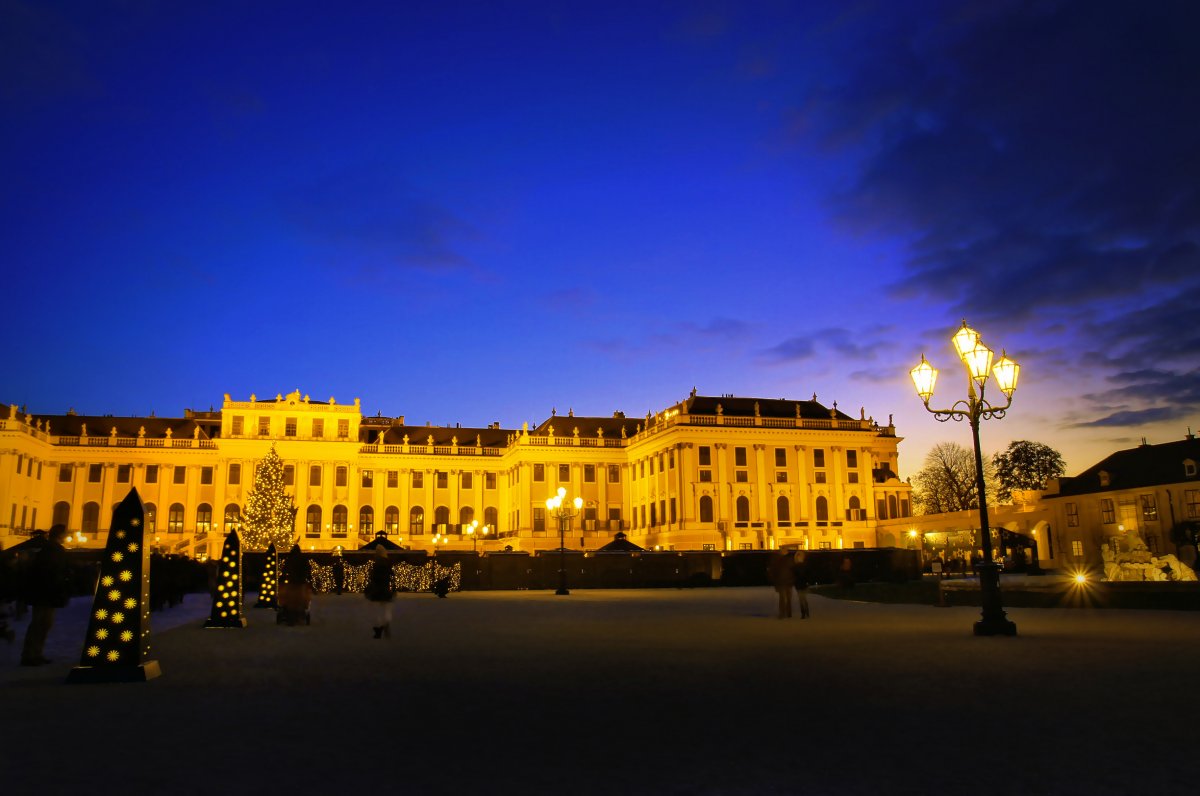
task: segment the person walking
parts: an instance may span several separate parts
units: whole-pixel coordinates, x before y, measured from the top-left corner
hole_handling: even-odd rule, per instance
[[[21,660],[22,666],[35,666],[52,662],[44,656],[44,646],[53,622],[55,609],[66,606],[70,596],[70,567],[63,541],[67,535],[66,527],[60,523],[50,528],[45,545],[38,552],[31,565],[28,583],[28,598],[32,608],[31,620],[25,636]]]
[[[373,628],[374,638],[390,637],[390,622],[392,614],[392,602],[394,598],[394,589],[392,585],[392,570],[385,547],[381,544],[376,546],[372,559],[369,577],[365,592],[366,597],[378,607],[378,622]]]
[[[810,615],[808,599],[808,589],[809,583],[805,563],[805,553],[798,550],[795,555],[793,570],[793,580],[797,595],[801,618],[806,620]]]
[[[768,579],[776,590],[778,598],[778,619],[792,618],[792,593],[794,586],[793,555],[786,551],[779,551],[772,558],[768,565]]]

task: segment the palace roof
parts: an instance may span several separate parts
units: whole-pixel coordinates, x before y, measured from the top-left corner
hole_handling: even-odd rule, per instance
[[[1059,490],[1057,494],[1046,494],[1049,498],[1138,488],[1200,480],[1196,470],[1200,462],[1200,440],[1190,437],[1183,440],[1153,445],[1147,444],[1115,452],[1077,475],[1059,479]],[[1192,461],[1191,475],[1187,476],[1184,462]],[[1101,473],[1107,473],[1107,486],[1102,482]]]

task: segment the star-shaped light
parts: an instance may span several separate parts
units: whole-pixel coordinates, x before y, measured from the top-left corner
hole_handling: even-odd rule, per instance
[[[103,608],[99,608],[95,613],[95,617],[99,620],[103,620],[107,619],[108,615],[108,611]]]
[[[133,638],[133,632],[129,630],[125,630],[120,634],[120,638],[122,642],[130,642]]]
[[[105,587],[109,587],[113,585],[115,579],[110,575],[106,575],[101,578],[101,585]]]
[[[132,598],[127,598],[124,602],[124,607],[128,610],[133,610],[137,605],[137,600],[131,597]]]
[[[134,518],[133,518],[130,523],[134,528],[138,527],[141,523],[140,519]]]
[[[87,647],[87,655],[90,657],[98,657],[100,653],[100,647],[95,645]]]
[[[108,636],[108,630],[102,627],[96,630],[95,637],[99,640],[105,640]]]
[[[114,612],[112,615],[111,620],[114,624],[118,624],[124,621],[125,615],[121,612]]]
[[[124,556],[120,551],[112,552],[111,560],[118,563],[123,560]]]
[[[119,659],[120,655],[117,649],[113,649],[108,652],[106,656],[107,660],[111,662],[115,662]]]
[[[122,530],[118,530],[115,536],[119,539],[124,539],[126,535],[126,531]]]
[[[132,578],[132,572],[129,570],[122,570],[119,574],[120,581],[129,582]]]
[[[127,549],[130,553],[134,553],[138,551],[139,547],[138,542],[132,542],[128,545]]]
[[[119,600],[121,597],[121,593],[118,589],[113,589],[108,592],[107,596],[110,600],[115,601]]]

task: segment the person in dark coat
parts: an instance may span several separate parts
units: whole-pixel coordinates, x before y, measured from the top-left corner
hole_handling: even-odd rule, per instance
[[[278,591],[277,624],[284,623],[293,626],[301,621],[308,625],[311,620],[310,607],[312,594],[311,577],[311,569],[298,544],[294,544],[285,558]]]
[[[773,555],[768,565],[768,579],[776,590],[778,598],[778,619],[792,618],[792,592],[794,585],[794,578],[793,567],[794,561],[793,554],[787,551],[780,551]]]
[[[366,597],[378,607],[378,622],[373,628],[374,638],[390,637],[390,622],[392,614],[392,602],[394,598],[394,590],[392,584],[392,567],[388,559],[387,552],[383,545],[377,545],[372,560],[372,564],[365,592]]]
[[[21,660],[22,666],[35,666],[51,663],[44,655],[45,641],[52,626],[55,609],[66,606],[70,596],[70,565],[63,542],[67,535],[66,526],[59,524],[50,529],[46,542],[34,559],[30,568],[28,584],[28,598],[32,608],[31,621],[25,636]]]
[[[808,590],[809,584],[804,552],[798,551],[795,555],[793,570],[793,579],[798,598],[798,602],[802,619],[809,619],[810,613],[808,598]]]

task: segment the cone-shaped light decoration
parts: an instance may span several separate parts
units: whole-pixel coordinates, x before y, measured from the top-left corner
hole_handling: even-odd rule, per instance
[[[979,333],[967,325],[966,321],[964,320],[961,327],[952,337],[952,341],[956,351],[960,359],[964,359],[967,353],[974,348],[979,339]]]
[[[265,608],[274,609],[278,608],[277,599],[278,569],[278,556],[275,544],[273,542],[268,548],[260,585],[258,600],[255,604],[255,608]]]
[[[932,396],[937,378],[938,371],[930,365],[922,354],[920,364],[909,371],[919,396],[927,403]]]
[[[1007,357],[1006,352],[1002,351],[1002,357],[994,366],[993,373],[1000,389],[1010,399],[1017,386],[1020,368],[1019,364]]]
[[[242,560],[240,540],[236,530],[232,530],[226,537],[223,546],[221,559],[218,563],[218,579],[210,619],[205,623],[204,628],[244,628],[247,623],[242,611],[243,595]]]
[[[131,489],[123,501],[115,507],[101,566],[98,583],[79,666],[73,668],[68,677],[68,683],[125,682],[145,681],[159,675],[161,671],[157,660],[147,660],[150,648],[149,593],[149,550],[144,544],[144,508],[136,489]]]
[[[976,345],[964,355],[963,360],[971,377],[982,386],[986,381],[992,366],[993,351],[981,342],[977,341]]]

